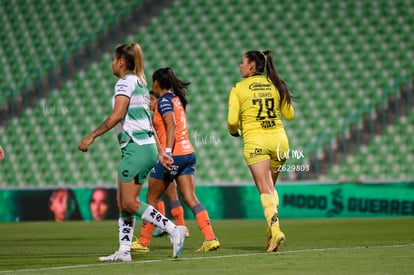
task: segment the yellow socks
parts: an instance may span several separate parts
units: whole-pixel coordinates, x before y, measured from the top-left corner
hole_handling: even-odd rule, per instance
[[[278,211],[279,201],[279,199],[278,194],[276,190],[274,190],[274,196],[276,200],[276,211]]]
[[[276,191],[272,194],[266,194],[264,193],[260,195],[260,197],[265,216],[268,226],[272,228],[273,229],[279,229],[278,210],[277,211],[278,203],[278,197]]]

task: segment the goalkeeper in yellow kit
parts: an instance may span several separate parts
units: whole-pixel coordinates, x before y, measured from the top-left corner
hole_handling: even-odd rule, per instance
[[[281,114],[287,121],[294,118],[294,109],[291,104],[292,96],[287,85],[279,76],[275,69],[271,52],[267,51],[262,52],[253,50],[244,53],[240,67],[241,76],[245,79],[236,84],[232,89],[229,97],[228,122],[228,130],[232,136],[243,136],[244,158],[249,168],[259,193],[267,224],[267,252],[277,252],[280,245],[285,239],[285,235],[280,229],[278,215],[278,207],[279,201],[275,186],[280,169],[288,156],[289,145],[287,136],[281,118]]]

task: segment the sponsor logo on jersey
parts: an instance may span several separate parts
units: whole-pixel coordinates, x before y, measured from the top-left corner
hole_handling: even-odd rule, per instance
[[[271,85],[273,84],[269,83],[259,83],[255,82],[249,85],[249,89],[253,91],[260,90],[271,90]]]

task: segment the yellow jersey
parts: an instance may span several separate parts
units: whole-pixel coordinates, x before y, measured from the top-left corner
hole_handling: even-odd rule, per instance
[[[236,134],[240,128],[243,135],[251,133],[268,133],[277,132],[284,128],[281,118],[281,114],[287,120],[293,119],[294,115],[294,109],[292,105],[288,104],[284,101],[280,107],[280,96],[278,91],[271,81],[267,79],[267,76],[259,75],[255,75],[247,78],[237,83],[231,90],[229,98],[228,113],[228,118],[227,123],[230,134]]]

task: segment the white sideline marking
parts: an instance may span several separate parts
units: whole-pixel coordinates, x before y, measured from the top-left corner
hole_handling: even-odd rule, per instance
[[[407,244],[394,245],[372,246],[362,246],[343,248],[321,248],[298,250],[287,251],[272,253],[265,252],[242,254],[235,254],[215,256],[208,256],[198,257],[184,258],[180,257],[177,261],[189,261],[196,260],[225,258],[246,257],[259,255],[280,254],[305,253],[316,252],[336,251],[343,250],[368,249],[397,248],[405,247],[414,246],[414,243],[409,243]],[[55,267],[43,268],[32,269],[12,270],[8,270],[0,271],[0,274],[26,272],[47,271],[60,270],[82,268],[86,268],[99,266],[108,265],[108,261],[105,263],[85,264],[81,265],[75,265]],[[176,261],[177,259],[166,258],[168,259],[150,260],[138,261],[109,263],[110,264],[131,264],[154,263],[166,261]]]

